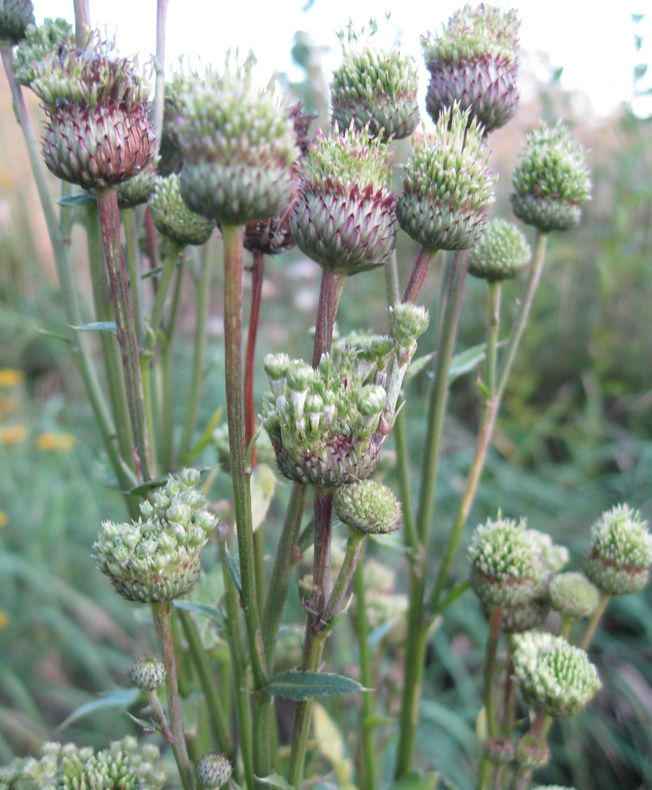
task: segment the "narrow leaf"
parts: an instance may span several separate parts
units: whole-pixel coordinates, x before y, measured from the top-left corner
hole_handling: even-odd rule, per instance
[[[95,322],[79,326],[74,326],[72,325],[69,327],[77,331],[90,332],[102,331],[109,332],[117,336],[117,332],[116,323],[113,321],[108,321],[104,322]]]
[[[207,605],[179,599],[176,599],[172,602],[174,607],[185,610],[197,615],[205,616],[217,624],[220,628],[224,628],[225,615],[223,611],[217,608]]]
[[[423,773],[413,773],[402,779],[396,782],[392,786],[392,790],[435,790],[440,777],[440,772],[425,772]]]
[[[96,205],[97,201],[94,193],[86,191],[84,192],[76,193],[61,197],[56,202],[60,205],[65,207],[86,206]]]
[[[485,357],[485,352],[486,344],[483,343],[472,347],[456,355],[452,359],[449,374],[449,383],[451,383],[461,376],[477,367]]]
[[[184,466],[188,464],[197,456],[198,456],[211,440],[214,431],[218,426],[221,421],[222,413],[222,407],[218,407],[211,417],[200,437],[195,445],[188,450],[182,457],[180,465]]]
[[[40,328],[38,331],[41,335],[65,342],[70,345],[74,344],[73,343],[72,339],[61,334]]]
[[[72,723],[92,713],[105,708],[124,709],[133,704],[140,697],[140,690],[131,688],[133,689],[119,689],[114,691],[101,694],[98,698],[87,703],[79,707],[74,711],[59,725],[58,729],[63,730]]]
[[[281,776],[275,773],[273,773],[265,777],[256,777],[256,782],[285,790],[292,790],[292,785],[290,785],[288,781]]]
[[[293,671],[287,671],[274,676],[263,690],[270,696],[280,696],[295,700],[303,700],[315,697],[341,695],[365,690],[357,681],[335,674]]]
[[[242,587],[239,567],[231,554],[227,552],[226,556],[227,564],[228,569],[232,579],[237,589],[240,594],[242,593]]]
[[[417,359],[412,361],[409,366],[405,376],[405,381],[407,381],[424,369],[430,360],[434,358],[436,351],[422,356]]]

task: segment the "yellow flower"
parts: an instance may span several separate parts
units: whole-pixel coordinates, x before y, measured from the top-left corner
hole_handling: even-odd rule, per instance
[[[44,432],[38,435],[36,439],[36,446],[39,451],[49,451],[70,452],[76,447],[77,441],[76,437],[69,433]]]
[[[1,631],[8,627],[10,621],[8,615],[4,612],[0,610],[0,631]]]
[[[20,385],[24,382],[25,374],[20,370],[9,368],[0,368],[0,388],[12,388]]]
[[[0,419],[1,419],[13,413],[18,409],[19,403],[18,399],[0,396]]]
[[[10,445],[11,444],[18,444],[24,442],[26,438],[26,431],[23,425],[13,425],[0,428],[0,444]]]
[[[0,511],[0,529],[4,528],[8,523],[9,520],[7,515],[4,511]]]

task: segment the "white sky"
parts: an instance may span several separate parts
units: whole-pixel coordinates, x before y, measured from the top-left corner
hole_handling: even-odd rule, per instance
[[[334,32],[346,24],[351,16],[357,29],[373,15],[381,23],[384,13],[391,11],[389,34],[399,31],[403,51],[412,53],[420,67],[422,62],[418,38],[429,30],[439,32],[441,25],[465,0],[440,0],[437,4],[414,0],[387,1],[379,0],[318,0],[305,12],[305,0],[232,0],[226,3],[203,0],[169,0],[167,57],[168,63],[176,63],[183,52],[220,67],[228,48],[245,53],[251,48],[257,57],[260,80],[264,83],[275,70],[293,73],[290,52],[294,31],[308,31],[316,44],[332,50],[324,61],[327,79],[338,62],[340,49]],[[517,10],[522,21],[521,46],[525,53],[547,52],[554,67],[564,67],[562,86],[584,92],[598,115],[606,114],[633,97],[632,72],[636,62],[652,62],[652,6],[649,0],[531,0],[515,0],[506,3],[497,0],[496,4]],[[156,0],[90,0],[92,23],[117,35],[119,49],[125,54],[140,52],[147,57],[155,48]],[[73,18],[73,0],[33,0],[38,23],[44,16]],[[635,30],[645,38],[643,52],[635,53],[632,13],[649,13]],[[651,100],[637,109],[644,115],[652,111]]]

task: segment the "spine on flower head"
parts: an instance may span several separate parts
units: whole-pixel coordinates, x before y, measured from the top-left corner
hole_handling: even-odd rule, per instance
[[[183,247],[190,245],[199,246],[208,241],[215,226],[213,220],[195,213],[188,208],[182,199],[178,175],[173,174],[164,178],[160,177],[156,179],[153,192],[148,202],[148,207],[154,223],[161,234]]]
[[[402,508],[392,491],[386,485],[370,480],[365,480],[338,488],[334,500],[334,509],[339,519],[351,529],[364,534],[386,534],[397,530],[402,522]]]
[[[489,223],[476,246],[472,248],[469,255],[468,270],[471,275],[484,279],[490,282],[497,282],[518,276],[528,265],[531,258],[531,250],[524,236],[517,227],[501,219],[495,219]]]
[[[233,768],[231,764],[225,755],[214,752],[201,758],[197,765],[197,779],[200,790],[215,790],[221,787],[227,783],[231,777]]]

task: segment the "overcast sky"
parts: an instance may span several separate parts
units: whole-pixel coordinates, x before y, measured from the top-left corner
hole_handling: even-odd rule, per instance
[[[211,3],[206,0],[169,0],[167,62],[176,62],[183,52],[220,67],[227,49],[253,50],[258,60],[260,75],[270,75],[275,71],[293,71],[289,52],[295,30],[307,30],[316,44],[330,50],[324,61],[328,73],[339,61],[339,44],[334,33],[352,18],[357,28],[373,15],[381,21],[386,11],[392,11],[385,44],[399,31],[403,51],[412,53],[421,67],[419,37],[429,30],[438,32],[449,14],[464,3],[441,0],[436,4],[426,4],[421,0],[402,0],[383,4],[382,0],[316,0],[306,9],[306,0],[253,0]],[[642,13],[650,0],[605,0],[598,6],[585,0],[517,0],[510,3],[496,3],[506,8],[516,8],[522,21],[521,36],[522,50],[532,55],[541,52],[549,53],[552,66],[564,68],[562,82],[565,88],[586,92],[597,115],[607,114],[632,97],[632,74],[635,63],[652,61],[652,12],[637,25],[636,32],[645,38],[642,53],[635,53],[632,13]],[[92,22],[116,35],[120,50],[126,54],[138,51],[147,57],[155,48],[156,0],[90,0]],[[73,0],[33,0],[38,22],[46,16],[73,18]],[[642,115],[652,112],[651,102],[638,106]]]

